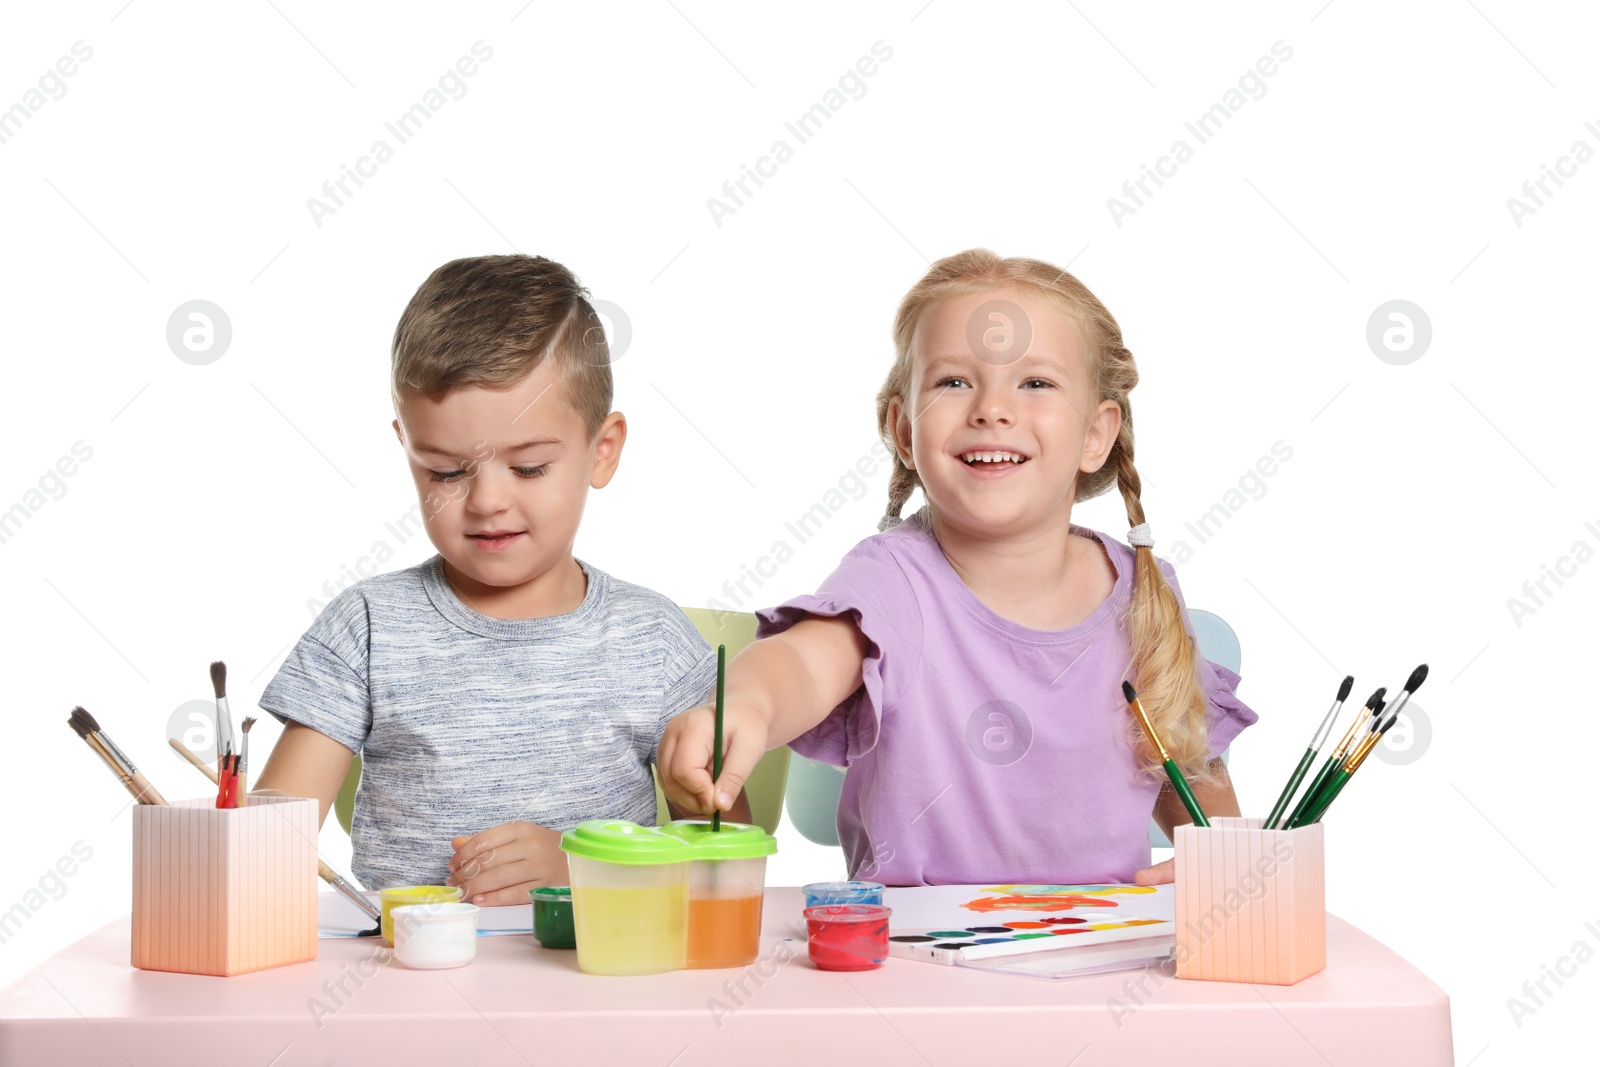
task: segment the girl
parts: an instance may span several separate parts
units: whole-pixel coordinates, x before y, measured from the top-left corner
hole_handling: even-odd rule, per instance
[[[1155,557],[1140,495],[1128,394],[1139,378],[1114,317],[1079,280],[1043,262],[972,250],[938,261],[904,298],[893,323],[896,361],[877,399],[879,430],[896,456],[882,532],[859,543],[815,593],[758,614],[761,639],[736,658],[726,673],[724,774],[711,781],[712,709],[697,707],[670,721],[657,752],[664,792],[685,810],[727,810],[765,749],[787,743],[801,754],[846,768],[837,824],[851,874],[894,884],[1170,882],[1171,863],[1149,869],[1148,823],[1153,815],[1165,831],[1188,818],[1123,700],[1119,685],[1128,678],[1208,815],[1236,815],[1239,807],[1218,754],[1257,716],[1233,695],[1239,676],[1198,656],[1172,570]],[[1101,494],[1114,483],[1124,498],[1132,547],[1071,522],[1072,503]],[[907,521],[898,517],[914,487],[928,503]]]

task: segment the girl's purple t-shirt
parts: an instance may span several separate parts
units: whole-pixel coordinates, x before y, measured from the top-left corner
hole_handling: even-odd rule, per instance
[[[1005,883],[1047,884],[1126,883],[1150,862],[1149,825],[1162,778],[1137,773],[1133,722],[1119,690],[1132,660],[1125,618],[1132,590],[1133,549],[1111,538],[1073,524],[1071,532],[1099,541],[1117,574],[1114,591],[1086,620],[1065,631],[1034,631],[994,613],[965,586],[930,533],[925,512],[858,544],[813,594],[758,612],[758,636],[780,633],[805,616],[853,615],[869,643],[861,688],[791,746],[799,754],[847,769],[836,822],[851,874],[893,885]],[[1239,675],[1201,658],[1198,671],[1209,698],[1209,752],[1214,759],[1257,715],[1235,696]],[[1177,593],[1172,567],[1161,560],[1161,569]]]

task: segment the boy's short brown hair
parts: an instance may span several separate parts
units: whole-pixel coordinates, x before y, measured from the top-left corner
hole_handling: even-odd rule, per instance
[[[613,389],[609,350],[602,323],[573,272],[547,258],[517,254],[456,259],[436,269],[415,292],[397,324],[392,347],[392,388],[395,395],[421,394],[436,398],[460,386],[510,387],[551,355],[556,359],[569,402],[583,419],[591,439],[611,410]]]

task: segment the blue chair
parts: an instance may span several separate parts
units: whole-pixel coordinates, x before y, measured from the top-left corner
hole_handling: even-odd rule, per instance
[[[840,845],[835,820],[845,772],[840,768],[793,754],[789,762],[785,804],[791,821],[802,836],[813,843],[831,846]],[[1192,610],[1187,613],[1194,628],[1197,647],[1203,657],[1238,674],[1241,662],[1241,645],[1234,631],[1221,617],[1206,611]],[[1149,834],[1152,847],[1171,848],[1171,842],[1152,819]],[[1229,754],[1224,750],[1222,757],[1226,763]]]

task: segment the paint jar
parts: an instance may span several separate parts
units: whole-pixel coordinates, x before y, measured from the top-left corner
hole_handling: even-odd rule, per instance
[[[776,852],[776,841],[759,826],[722,821],[720,830],[713,831],[710,820],[677,820],[662,826],[661,831],[685,841],[695,850],[690,874],[687,962],[689,968],[743,967],[755,961],[759,953],[766,858]]]
[[[657,829],[619,820],[589,820],[563,833],[560,848],[568,854],[578,966],[587,973],[609,975],[653,974],[683,968],[686,962],[689,872],[694,849],[683,841]]]
[[[533,929],[535,936],[543,947],[551,949],[574,949],[576,945],[571,887],[542,887],[530,891],[533,909]]]
[[[803,887],[804,904],[806,908],[832,904],[861,904],[882,905],[885,886],[877,882],[854,880],[812,883]]]
[[[890,908],[880,905],[840,904],[811,907],[804,910],[808,931],[808,953],[814,965],[820,969],[842,971],[866,970],[879,967],[887,956]]]
[[[392,910],[392,917],[396,957],[405,967],[417,969],[443,969],[463,966],[475,958],[479,906],[455,901],[395,906]]]
[[[429,903],[452,903],[462,901],[463,892],[460,887],[439,885],[420,886],[395,887],[382,890],[380,894],[381,932],[383,940],[391,947],[395,945],[392,915],[393,907]]]

